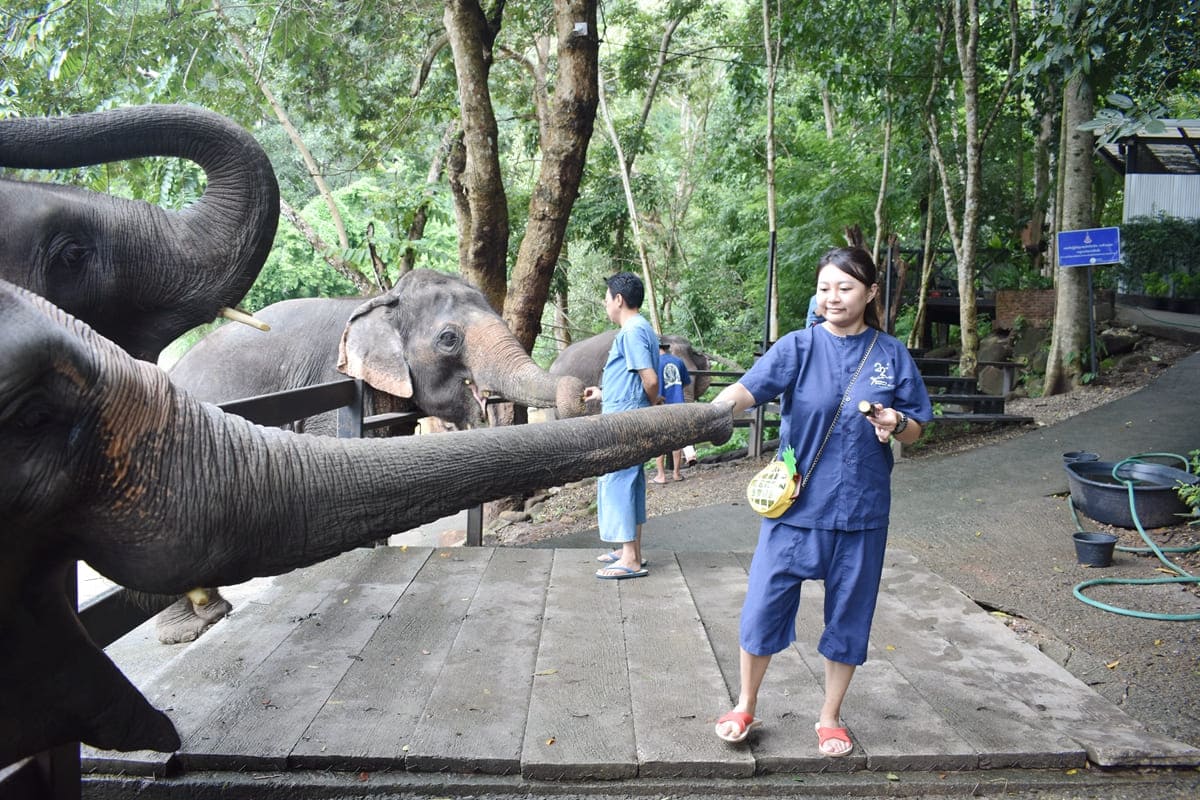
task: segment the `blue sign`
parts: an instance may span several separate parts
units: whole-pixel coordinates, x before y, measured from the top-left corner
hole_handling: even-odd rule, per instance
[[[1120,233],[1118,227],[1107,227],[1058,232],[1057,237],[1058,266],[1064,268],[1119,263],[1121,259],[1120,250]]]

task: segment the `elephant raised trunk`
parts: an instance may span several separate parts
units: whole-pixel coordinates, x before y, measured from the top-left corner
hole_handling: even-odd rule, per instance
[[[264,151],[244,129],[220,116],[200,108],[168,105],[139,107],[57,118],[12,119],[0,122],[0,166],[33,169],[62,169],[151,156],[179,157],[194,161],[207,173],[204,196],[181,211],[169,211],[138,201],[125,200],[70,187],[0,180],[0,272],[0,276],[32,290],[85,320],[139,358],[153,359],[168,344],[187,330],[216,318],[222,307],[236,305],[251,287],[271,248],[278,220],[279,194],[274,172]]]
[[[89,641],[68,609],[61,578],[71,559],[84,559],[112,580],[135,589],[170,594],[285,572],[486,500],[625,467],[693,441],[725,441],[733,430],[730,408],[693,404],[432,437],[344,440],[299,435],[257,426],[196,400],[172,385],[157,367],[138,361],[40,298],[0,281],[0,362],[11,366],[0,378],[0,518],[5,519],[8,556],[0,565],[0,638],[0,764],[61,742],[79,739],[101,747],[172,749],[179,745],[172,727]]]

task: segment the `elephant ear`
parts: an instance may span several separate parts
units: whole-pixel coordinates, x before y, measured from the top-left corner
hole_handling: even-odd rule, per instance
[[[363,380],[376,389],[401,398],[411,398],[413,394],[412,382],[399,332],[389,319],[389,309],[397,303],[395,296],[383,295],[366,302],[354,311],[344,330],[340,341],[337,367],[339,371],[351,377]]]

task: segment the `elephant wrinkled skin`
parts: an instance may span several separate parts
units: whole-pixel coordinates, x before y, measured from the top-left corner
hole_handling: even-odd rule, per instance
[[[692,441],[725,442],[733,429],[729,406],[686,404],[537,424],[470,431],[445,436],[354,439],[318,438],[255,425],[188,396],[153,365],[133,359],[85,325],[34,295],[0,280],[0,362],[9,366],[0,376],[0,502],[6,548],[0,574],[0,766],[60,743],[80,740],[104,749],[176,749],[180,740],[168,716],[154,708],[89,639],[69,607],[62,581],[76,559],[84,559],[112,581],[143,591],[177,594],[197,585],[227,585],[292,570],[489,499],[621,468]]]
[[[239,325],[226,325],[204,338],[170,369],[171,380],[202,400],[218,403],[336,380],[348,375],[362,379],[374,389],[366,398],[367,413],[415,409],[463,427],[485,421],[484,402],[491,395],[531,407],[556,409],[560,419],[583,414],[582,383],[570,376],[551,376],[536,365],[479,290],[457,277],[425,269],[406,272],[391,290],[375,298],[308,298],[284,301],[260,310],[255,316],[272,327],[267,333]],[[328,414],[300,422],[297,431],[335,435],[336,415]]]
[[[279,190],[270,161],[253,137],[237,124],[199,107],[154,105],[54,118],[19,118],[0,120],[0,168],[63,169],[154,156],[191,159],[205,171],[207,182],[203,196],[178,212],[71,186],[0,179],[0,277],[25,288],[82,319],[136,357],[154,361],[165,346],[190,329],[213,320],[223,307],[237,305],[255,281],[273,243],[279,212]]]

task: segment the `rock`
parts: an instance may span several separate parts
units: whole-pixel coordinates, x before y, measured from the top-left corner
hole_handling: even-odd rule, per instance
[[[978,352],[978,361],[1007,361],[1011,359],[1012,346],[1008,338],[991,335],[981,340]]]
[[[518,511],[509,510],[500,512],[499,518],[509,523],[514,523],[530,521],[532,517],[527,511]]]
[[[1135,332],[1125,329],[1108,328],[1098,335],[1104,352],[1110,356],[1114,356],[1132,352],[1137,348],[1140,343],[1141,337]]]

